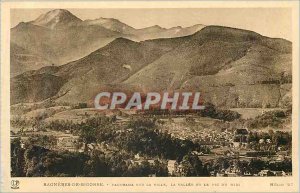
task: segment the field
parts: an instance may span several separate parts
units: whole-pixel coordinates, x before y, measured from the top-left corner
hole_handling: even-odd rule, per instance
[[[241,118],[245,119],[249,119],[254,118],[258,116],[263,114],[264,112],[276,110],[282,110],[279,108],[233,108],[229,110],[237,112],[240,114],[241,114]]]

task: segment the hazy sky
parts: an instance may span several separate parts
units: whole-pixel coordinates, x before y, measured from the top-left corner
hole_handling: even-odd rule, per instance
[[[209,8],[189,9],[185,8],[179,9],[154,9],[151,8],[147,9],[67,9],[82,20],[91,19],[95,19],[100,17],[113,18],[117,19],[135,28],[141,28],[155,25],[159,25],[167,28],[176,26],[180,26],[184,27],[196,24],[213,25],[217,25],[240,28],[254,31],[266,36],[272,37],[283,38],[290,40],[292,39],[292,16],[291,9],[285,8]],[[52,9],[13,9],[11,12],[11,27],[13,27],[22,21],[27,22],[36,19],[38,16]]]

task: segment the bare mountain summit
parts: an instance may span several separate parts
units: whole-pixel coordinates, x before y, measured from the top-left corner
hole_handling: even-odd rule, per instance
[[[35,20],[31,22],[32,24],[45,27],[52,29],[59,27],[63,27],[68,26],[73,24],[74,25],[81,22],[82,20],[78,18],[70,12],[68,10],[60,9],[56,9],[40,16]]]

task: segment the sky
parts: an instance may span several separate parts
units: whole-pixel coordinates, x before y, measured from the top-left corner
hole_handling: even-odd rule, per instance
[[[197,24],[226,26],[254,31],[262,35],[275,38],[283,38],[288,40],[292,40],[292,14],[291,9],[287,8],[183,8],[157,9],[149,8],[147,9],[67,9],[72,13],[79,18],[83,20],[90,19],[94,19],[102,17],[107,18],[114,18],[135,28],[141,28],[156,25],[168,28],[178,26],[186,27]],[[35,19],[42,14],[52,10],[53,9],[11,9],[11,27],[15,26],[20,22],[27,22]]]

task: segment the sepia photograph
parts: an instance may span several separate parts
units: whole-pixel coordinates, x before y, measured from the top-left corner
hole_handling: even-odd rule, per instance
[[[131,187],[130,192],[145,191],[152,187],[159,191],[174,191],[177,187],[182,191],[215,191],[220,192],[233,189],[245,191],[246,184],[240,184],[244,178],[250,183],[267,181],[265,189],[252,189],[256,191],[280,188],[274,191],[286,190],[291,192],[300,186],[294,183],[299,177],[298,165],[299,161],[297,143],[299,126],[295,119],[299,119],[298,108],[299,72],[295,71],[299,55],[299,42],[295,41],[295,9],[287,6],[220,7],[174,6],[151,7],[110,6],[81,7],[64,4],[60,6],[19,6],[8,7],[6,38],[1,37],[9,51],[2,49],[8,63],[1,63],[1,76],[7,71],[5,81],[1,81],[1,87],[10,85],[1,99],[2,113],[5,106],[5,128],[1,120],[1,141],[5,141],[6,161],[1,160],[1,169],[6,166],[8,189],[20,191],[25,184],[22,180],[39,180],[43,190],[59,191],[60,185],[64,188],[88,188],[106,187],[105,193]],[[75,183],[70,179],[85,180]],[[93,184],[89,179],[98,179]],[[154,184],[148,180],[157,179]],[[44,180],[55,179],[52,183]],[[3,156],[3,144],[0,151]],[[206,179],[213,180],[206,183]]]

